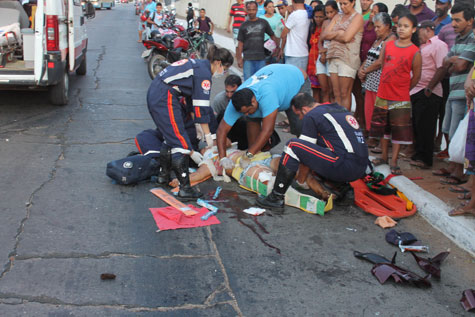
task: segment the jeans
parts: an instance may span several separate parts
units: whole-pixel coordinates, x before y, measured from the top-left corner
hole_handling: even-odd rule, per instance
[[[238,43],[237,36],[238,38],[239,29],[237,28],[233,28],[233,38],[235,47],[239,46],[238,45]]]
[[[205,34],[205,38],[207,39],[210,44],[214,44],[214,39],[212,35],[210,34]]]
[[[442,132],[449,135],[449,140],[452,138],[460,122],[464,117],[466,112],[466,108],[467,108],[465,99],[449,99],[446,104],[445,109],[445,114],[442,128]]]
[[[302,71],[306,73],[307,69],[308,61],[308,56],[300,57],[285,56],[285,64],[288,64],[293,65],[299,67]],[[311,87],[310,80],[307,78],[304,83],[302,87],[301,92],[307,93],[311,95],[313,95]]]
[[[308,63],[308,56],[300,57],[285,56],[285,64],[290,64],[299,67],[302,71],[306,72]]]
[[[265,60],[244,60],[243,65],[243,71],[244,81],[248,79],[250,77],[256,72],[262,68],[266,65]]]

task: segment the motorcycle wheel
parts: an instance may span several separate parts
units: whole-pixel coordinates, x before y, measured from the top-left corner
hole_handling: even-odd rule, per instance
[[[148,73],[152,80],[165,68],[169,65],[169,64],[165,57],[159,54],[156,54],[150,58],[148,65]]]
[[[208,51],[208,41],[203,41],[200,45],[198,50],[201,58],[204,59],[206,59]]]

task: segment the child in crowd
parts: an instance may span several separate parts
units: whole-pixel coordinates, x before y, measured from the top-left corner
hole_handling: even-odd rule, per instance
[[[397,163],[401,144],[412,144],[412,132],[410,90],[415,87],[421,76],[422,61],[418,46],[417,27],[417,18],[411,14],[399,17],[397,29],[398,39],[385,43],[381,54],[383,61],[382,72],[371,124],[370,137],[381,138],[382,157],[372,161],[375,166],[388,163],[389,137],[392,142],[392,156],[390,164],[391,173],[397,175],[403,174]]]
[[[331,83],[329,78],[330,74],[328,71],[328,67],[326,59],[326,56],[330,41],[325,41],[320,37],[318,42],[319,54],[316,67],[317,69],[317,76],[321,89],[321,100],[323,103],[333,101],[332,94],[332,88]],[[325,5],[325,13],[326,19],[323,23],[321,33],[323,33],[339,10],[337,2],[332,0],[328,0]]]
[[[307,71],[313,92],[313,96],[316,101],[321,102],[320,93],[320,85],[317,78],[317,68],[316,64],[319,56],[319,51],[318,44],[321,32],[322,32],[322,26],[325,19],[325,15],[324,11],[325,9],[323,5],[316,5],[313,11],[313,18],[311,23],[309,32],[308,36],[309,58],[307,69]]]

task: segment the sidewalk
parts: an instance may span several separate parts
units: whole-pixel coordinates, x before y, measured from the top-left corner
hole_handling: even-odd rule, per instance
[[[451,185],[444,185],[439,182],[441,177],[432,175],[432,169],[426,170],[411,166],[408,161],[400,157],[399,164],[403,172],[403,176],[393,177],[389,183],[395,186],[416,204],[419,212],[431,225],[473,256],[475,256],[475,217],[465,216],[449,217],[448,212],[452,209],[459,206],[462,201],[457,198],[458,193],[452,193],[448,189]],[[226,48],[235,53],[235,51],[232,35],[221,29],[215,28],[214,37],[216,44]],[[390,173],[388,165],[382,165],[375,169],[387,176]],[[434,162],[433,169],[438,169],[447,165],[445,162],[434,158]],[[238,75],[242,75],[241,70],[234,65],[231,70]],[[285,143],[285,136],[281,141]],[[422,178],[415,180],[410,180],[413,178]]]

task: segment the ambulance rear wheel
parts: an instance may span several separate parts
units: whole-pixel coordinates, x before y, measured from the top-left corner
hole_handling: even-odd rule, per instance
[[[59,83],[49,88],[49,98],[51,103],[55,105],[60,105],[60,106],[68,104],[69,98],[69,76],[68,67],[66,66],[64,73]]]
[[[79,67],[77,68],[76,73],[78,75],[82,76],[86,75],[87,71],[87,65],[86,58],[86,54],[84,54],[84,57]]]

